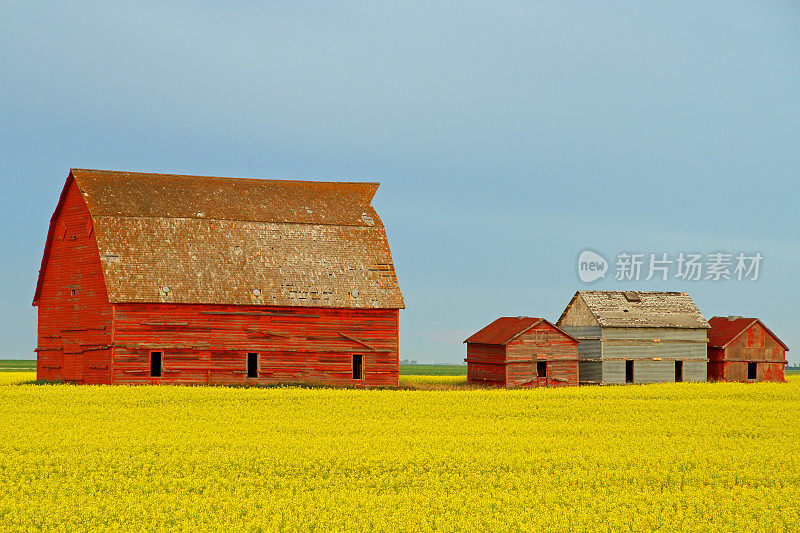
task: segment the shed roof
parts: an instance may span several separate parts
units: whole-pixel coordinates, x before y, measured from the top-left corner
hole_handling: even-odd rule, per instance
[[[564,335],[577,341],[576,339],[548,321],[542,318],[518,316],[520,317],[503,317],[499,318],[480,330],[464,341],[466,343],[473,343],[503,345],[507,344],[528,330],[543,322],[564,334]]]
[[[786,350],[790,350],[778,337],[757,318],[733,317],[724,317],[716,316],[709,319],[710,329],[708,333],[708,342],[709,346],[717,348],[725,348],[754,324],[758,323]]]
[[[91,213],[110,302],[151,302],[364,308],[404,308],[384,227],[370,202],[379,184],[226,178],[71,169],[64,191],[74,179]]]
[[[601,327],[663,327],[687,329],[707,329],[709,325],[688,294],[684,292],[630,291],[578,291],[562,315],[562,320],[577,298],[582,298]]]

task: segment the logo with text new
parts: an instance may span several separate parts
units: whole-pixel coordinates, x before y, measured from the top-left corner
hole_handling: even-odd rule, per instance
[[[578,257],[578,275],[581,281],[585,283],[590,283],[603,278],[608,269],[608,263],[604,257],[594,251],[588,250],[583,250]]]

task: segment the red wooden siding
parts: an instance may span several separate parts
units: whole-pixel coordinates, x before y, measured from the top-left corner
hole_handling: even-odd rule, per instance
[[[512,341],[506,347],[506,387],[542,387],[578,386],[578,342],[546,322],[541,322]],[[536,364],[540,362],[547,362],[547,377],[539,378]]]
[[[495,345],[476,343],[467,343],[468,382],[473,384],[505,386],[505,347],[501,345]]]
[[[491,385],[509,387],[554,387],[578,385],[578,341],[558,329],[546,321],[533,319],[535,326],[531,327],[521,318],[518,326],[525,331],[505,344],[499,342],[495,344],[489,344],[467,341],[468,382],[477,385]],[[547,363],[546,376],[539,378],[537,363]],[[487,329],[491,329],[491,325],[472,337],[479,335],[486,336]],[[502,337],[513,337],[513,332],[504,331]],[[510,321],[505,318],[500,320]]]
[[[38,317],[37,379],[92,383],[109,383],[111,378],[112,309],[108,299],[90,213],[74,181],[68,180],[51,223],[49,242],[43,262],[39,289],[37,293]]]
[[[710,381],[722,381],[726,379],[724,377],[725,373],[724,350],[720,348],[716,348],[708,347],[707,351],[709,360],[708,365],[708,372],[707,379]]]
[[[756,321],[745,331],[723,349],[709,347],[708,351],[709,359],[709,380],[726,381],[748,381],[748,363],[757,363],[756,381],[784,381],[785,349],[770,332],[763,327],[760,322]]]
[[[114,383],[155,383],[262,384],[297,382],[364,387],[397,387],[399,367],[398,346],[398,309],[361,309],[173,304],[127,304],[114,304],[115,326]],[[149,356],[152,351],[163,352],[163,377],[149,377]],[[248,378],[246,361],[248,352],[259,353],[259,378]],[[352,356],[360,353],[363,358],[363,379],[353,379]]]

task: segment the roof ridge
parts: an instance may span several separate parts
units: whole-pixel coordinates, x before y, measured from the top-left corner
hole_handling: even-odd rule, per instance
[[[151,172],[127,171],[120,171],[101,169],[71,168],[69,173],[100,173],[112,175],[160,177],[195,178],[217,179],[228,180],[241,180],[259,182],[278,182],[308,184],[322,184],[371,185],[380,186],[380,182],[370,181],[347,181],[307,180],[280,178],[237,177],[235,176],[219,176],[199,174],[182,174]]]
[[[71,169],[68,179],[75,180],[93,217],[98,216],[145,218],[187,218],[348,226],[384,226],[371,202],[380,184],[373,182],[341,182],[219,177],[77,169]]]

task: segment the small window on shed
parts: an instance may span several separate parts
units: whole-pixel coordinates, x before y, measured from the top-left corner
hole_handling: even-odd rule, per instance
[[[357,380],[363,379],[363,354],[353,354],[352,359],[352,379]]]
[[[756,380],[757,378],[757,363],[753,362],[749,362],[748,365],[748,374],[747,379],[750,380]]]
[[[675,382],[682,382],[683,380],[683,361],[675,361]]]
[[[162,377],[162,352],[150,352],[150,377]]]
[[[539,378],[546,378],[547,376],[547,362],[545,361],[541,361],[537,362],[537,374]]]
[[[259,377],[258,364],[259,360],[258,353],[247,353],[247,377],[251,378],[255,378]]]

